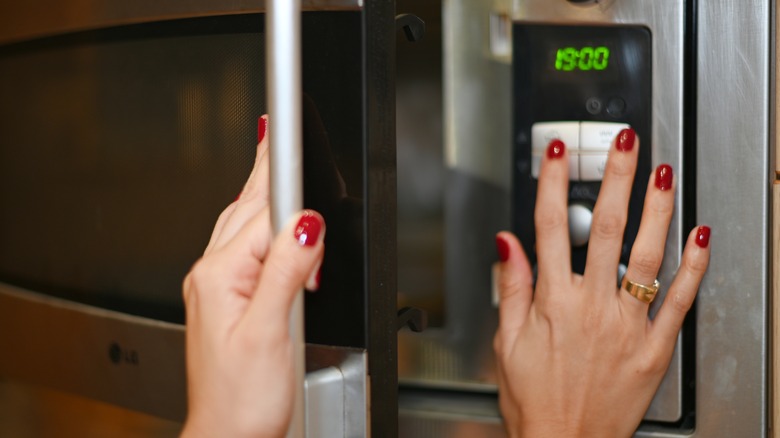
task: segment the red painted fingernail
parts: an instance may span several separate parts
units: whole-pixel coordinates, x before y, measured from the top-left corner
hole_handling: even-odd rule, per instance
[[[661,164],[656,168],[655,179],[655,185],[659,190],[664,191],[668,190],[672,188],[673,180],[673,171],[671,166],[667,164]]]
[[[258,143],[262,141],[264,138],[266,133],[267,127],[267,121],[264,117],[260,117],[258,120],[258,131],[257,133]]]
[[[312,212],[306,211],[299,220],[295,230],[295,237],[301,246],[314,246],[317,242],[319,235],[322,230],[323,224],[319,217]]]
[[[561,158],[565,152],[565,144],[561,140],[555,139],[550,142],[547,149],[547,154],[548,158],[555,159]]]
[[[501,236],[496,236],[496,246],[498,255],[501,262],[506,262],[509,257],[509,246],[505,239]]]
[[[632,150],[634,146],[636,135],[635,131],[631,128],[627,128],[620,131],[617,137],[616,144],[616,149],[623,152],[627,152]]]
[[[698,226],[695,242],[696,240],[696,244],[702,248],[708,248],[709,242],[711,231],[710,227],[706,226]]]
[[[239,193],[236,197],[233,202],[235,202],[239,200],[242,194],[243,193]]]

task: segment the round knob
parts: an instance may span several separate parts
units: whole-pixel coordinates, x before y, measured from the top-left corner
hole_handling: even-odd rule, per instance
[[[568,207],[568,217],[570,240],[572,246],[577,247],[583,246],[588,243],[593,215],[591,208],[581,203],[574,203]]]

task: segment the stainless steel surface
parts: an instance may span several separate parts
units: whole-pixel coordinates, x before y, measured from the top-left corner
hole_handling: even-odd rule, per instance
[[[646,25],[653,33],[653,107],[652,144],[642,146],[652,148],[653,164],[670,163],[682,182],[683,114],[683,85],[684,3],[679,0],[644,2],[618,1],[579,6],[563,1],[540,0],[516,1],[444,0],[445,158],[449,171],[445,218],[446,228],[446,258],[445,323],[443,328],[431,328],[420,334],[399,332],[399,378],[407,385],[495,391],[495,365],[490,342],[496,327],[497,315],[491,304],[490,266],[495,259],[493,236],[499,230],[509,228],[511,142],[510,115],[511,67],[504,56],[493,56],[490,47],[490,17],[505,15],[515,20],[564,23],[621,23]],[[681,414],[681,359],[678,345],[670,368],[645,418],[654,420],[677,421]],[[660,282],[669,285],[679,263],[683,236],[680,216],[682,196],[678,196],[675,215],[670,229]],[[653,313],[663,300],[655,299]],[[680,183],[677,191],[685,190]]]
[[[183,421],[186,413],[186,388],[184,338],[184,326],[156,321],[78,304],[41,295],[0,283],[0,351],[5,352],[0,357],[0,376],[13,380],[26,381],[174,421]]]
[[[269,114],[271,122],[268,130],[270,161],[270,188],[271,220],[275,235],[279,234],[293,216],[303,207],[302,105],[301,56],[301,0],[271,0],[266,15],[267,43],[267,56],[266,64],[268,81],[267,85]],[[303,291],[299,289],[293,303],[289,318],[290,332],[294,350],[295,384],[295,397],[293,413],[287,436],[301,438],[306,434],[304,393],[305,363],[304,314]]]
[[[121,436],[134,430],[138,433],[173,436],[186,415],[186,392],[184,326],[132,316],[49,297],[0,283],[0,351],[5,352],[0,357],[0,407],[13,404],[14,410],[3,410],[0,419],[12,412],[22,420],[0,422],[0,436],[11,436],[11,431],[26,431],[14,436],[26,436],[51,429],[37,423],[48,421],[65,431],[69,430],[104,436],[109,429],[111,436]],[[340,404],[343,415],[336,420],[343,423],[344,437],[367,437],[367,356],[365,350],[313,345],[307,345],[306,363],[308,385],[323,388],[322,369],[336,370],[341,378],[329,381],[340,387],[344,397]],[[116,424],[91,418],[97,414],[113,420]],[[321,413],[323,406],[313,406],[310,410]],[[33,382],[36,386],[27,386],[22,382]],[[73,419],[62,418],[64,412]],[[325,400],[333,404],[339,400]],[[90,421],[92,425],[79,425]]]
[[[770,135],[774,128],[770,115],[772,99],[770,84],[772,64],[771,44],[774,37],[773,12],[774,2],[767,0],[752,0],[736,3],[726,0],[699,2],[697,121],[697,221],[712,226],[712,254],[709,271],[700,287],[697,318],[696,371],[697,435],[703,437],[764,436],[767,432],[768,295],[770,272],[770,185],[774,177],[770,153],[774,140]]]
[[[580,203],[576,203],[568,206],[568,218],[570,239],[572,246],[582,246],[588,243],[591,226],[593,213],[591,208]]]
[[[306,394],[306,429],[308,438],[329,438],[333,437],[356,438],[368,437],[368,402],[367,357],[365,350],[309,345],[306,352],[312,357],[307,359]]]
[[[118,0],[75,0],[64,2],[53,0],[35,2],[9,1],[0,3],[0,44],[26,40],[60,34],[121,25],[206,16],[232,14],[265,12],[268,0],[199,0],[164,2],[149,0],[142,0],[129,2]],[[303,11],[341,11],[360,10],[363,6],[363,0],[301,0]]]
[[[335,367],[328,367],[311,373],[305,383],[306,404],[312,407],[305,412],[305,428],[309,438],[344,437],[344,399],[343,374]]]
[[[0,377],[0,436],[12,438],[21,437],[52,438],[67,437],[90,438],[175,438],[181,435],[183,423],[163,419],[83,397],[17,381],[4,380]]]

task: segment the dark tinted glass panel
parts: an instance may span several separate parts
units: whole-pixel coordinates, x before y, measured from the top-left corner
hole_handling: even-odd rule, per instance
[[[134,314],[177,322],[183,321],[180,282],[194,261],[202,254],[218,214],[239,194],[254,161],[257,118],[265,112],[265,84],[263,16],[254,15],[181,21],[120,28],[34,42],[0,49],[0,279],[49,294]],[[362,198],[359,57],[353,52],[340,55],[355,59],[351,77],[336,76],[339,58],[327,51],[337,49],[338,30],[323,38],[325,24],[343,21],[359,23],[353,16],[334,14],[309,14],[304,23],[309,46],[304,75],[307,95],[307,141],[317,147],[307,146],[308,161],[325,160],[331,170],[323,176],[308,176],[307,203],[328,211],[328,225],[338,229],[338,221],[360,224]],[[362,272],[354,272],[344,280],[362,286]],[[339,182],[337,195],[322,181]],[[352,252],[362,236],[358,227],[352,241]],[[352,299],[361,310],[364,301]],[[338,260],[331,250],[328,260]]]

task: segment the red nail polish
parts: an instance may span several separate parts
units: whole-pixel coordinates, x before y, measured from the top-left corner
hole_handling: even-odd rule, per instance
[[[236,197],[233,202],[237,202],[240,198],[242,194],[243,193],[239,193]]]
[[[617,137],[616,142],[616,149],[623,152],[627,152],[632,150],[635,142],[636,135],[635,131],[631,128],[627,128],[620,131]]]
[[[673,171],[671,166],[667,164],[661,164],[656,168],[655,179],[655,185],[659,190],[664,191],[668,190],[672,188],[673,180]]]
[[[322,222],[317,215],[307,211],[301,216],[295,230],[295,237],[301,246],[314,246],[317,242],[318,238],[323,226]]]
[[[510,252],[508,244],[504,238],[500,236],[496,236],[496,246],[498,255],[501,262],[506,262],[509,257],[509,252]]]
[[[555,139],[550,142],[547,149],[547,154],[548,158],[555,159],[561,158],[565,152],[565,144],[561,140]]]
[[[267,121],[264,117],[260,117],[258,120],[258,127],[257,138],[258,143],[262,141],[264,138],[266,133],[267,125]]]
[[[697,245],[703,248],[708,248],[709,242],[711,231],[710,227],[705,226],[698,227],[695,240]]]

